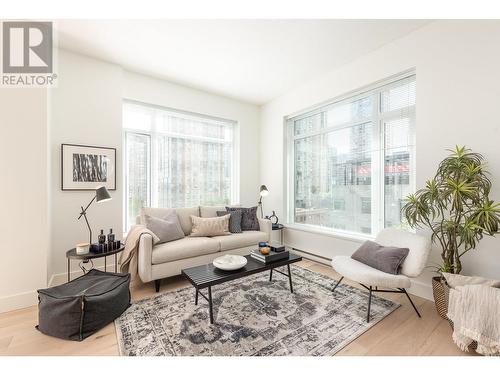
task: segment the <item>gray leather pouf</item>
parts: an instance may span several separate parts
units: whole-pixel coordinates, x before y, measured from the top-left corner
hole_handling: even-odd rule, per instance
[[[36,328],[41,332],[48,335],[70,340],[80,341],[91,335],[120,316],[130,305],[130,274],[107,273],[92,269],[86,274],[65,284],[50,288],[38,290],[39,302],[39,324]]]

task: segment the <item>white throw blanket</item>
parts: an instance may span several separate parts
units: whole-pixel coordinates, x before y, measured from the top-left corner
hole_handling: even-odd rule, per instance
[[[462,350],[467,351],[467,346],[476,340],[478,344],[477,353],[485,355],[500,355],[500,289],[483,285],[465,285],[450,289],[448,312],[447,317],[453,321],[454,327],[453,340]]]
[[[127,235],[125,242],[125,250],[121,253],[120,262],[120,271],[123,273],[131,273],[131,284],[135,283],[138,272],[138,251],[140,239],[142,235],[147,234],[151,235],[153,239],[153,245],[159,242],[159,238],[151,231],[143,225],[133,225]]]

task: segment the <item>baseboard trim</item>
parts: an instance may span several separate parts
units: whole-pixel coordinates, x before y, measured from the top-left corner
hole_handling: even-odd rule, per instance
[[[24,308],[30,307],[36,305],[38,302],[38,295],[36,290],[21,293],[9,296],[0,297],[0,313],[3,313]]]
[[[431,284],[424,283],[419,280],[412,280],[412,284],[408,291],[410,293],[419,297],[432,301],[434,301]],[[293,251],[300,255],[304,258],[318,262],[326,265],[330,265],[332,259],[322,256],[316,255],[306,251],[297,248],[293,248]]]
[[[49,287],[51,287],[63,284],[67,282],[67,272],[62,273],[54,274],[53,274],[49,280],[49,284],[48,282]],[[70,279],[72,280],[78,277],[83,275],[83,272],[80,270],[72,270],[74,271],[70,271]],[[104,271],[104,266],[97,266],[92,268],[102,271]],[[109,272],[110,266],[108,264],[107,268]]]

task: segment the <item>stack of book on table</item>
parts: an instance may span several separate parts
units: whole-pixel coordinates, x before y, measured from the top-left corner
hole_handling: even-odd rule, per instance
[[[250,254],[252,258],[263,263],[268,263],[285,259],[289,259],[289,254],[288,250],[283,251],[279,252],[272,251],[267,255],[265,255],[261,254],[259,250],[252,250],[251,254]]]

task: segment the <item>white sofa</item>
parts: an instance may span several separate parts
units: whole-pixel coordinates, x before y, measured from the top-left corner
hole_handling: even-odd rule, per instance
[[[178,240],[160,244],[154,246],[151,235],[144,235],[140,238],[138,257],[138,271],[140,278],[143,282],[155,281],[155,289],[159,292],[160,279],[180,274],[182,269],[209,263],[214,259],[224,254],[230,254],[248,255],[252,249],[257,248],[259,241],[269,242],[271,236],[272,226],[271,221],[266,219],[259,219],[260,231],[245,231],[240,233],[223,236],[207,237],[189,237],[192,227],[190,215],[201,217],[216,217],[216,211],[225,211],[225,207],[198,206],[189,208],[144,208],[142,213],[155,217],[163,218],[174,210],[177,214],[182,228],[186,237]],[[144,224],[144,216],[137,217],[137,224]]]

